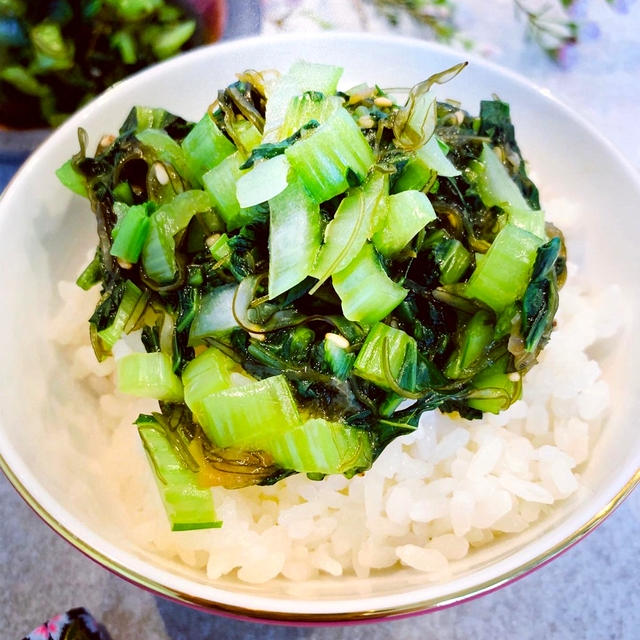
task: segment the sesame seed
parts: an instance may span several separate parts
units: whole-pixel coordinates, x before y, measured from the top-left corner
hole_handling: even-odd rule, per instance
[[[379,96],[374,99],[374,103],[377,107],[382,108],[389,107],[393,106],[393,103],[388,97],[384,96]]]
[[[117,261],[119,265],[122,269],[128,270],[132,268],[133,264],[121,258],[117,258]]]
[[[165,185],[169,183],[170,178],[165,168],[162,163],[156,162],[153,166],[155,173],[156,178],[161,185]]]
[[[371,116],[363,116],[358,119],[358,124],[360,128],[372,128],[375,126],[375,122]]]
[[[331,342],[336,346],[343,349],[349,349],[350,345],[349,341],[343,336],[338,334],[332,333],[325,334],[325,338]]]
[[[116,139],[114,135],[104,135],[101,139],[99,145],[100,147],[105,148],[110,146],[115,140]]]
[[[372,87],[367,87],[362,89],[361,93],[355,93],[350,95],[348,103],[350,105],[357,104],[373,96],[374,88]]]

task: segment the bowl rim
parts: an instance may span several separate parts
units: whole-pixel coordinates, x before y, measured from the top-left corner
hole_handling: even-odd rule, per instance
[[[494,591],[523,577],[534,570],[543,566],[578,542],[607,518],[640,483],[640,467],[636,470],[596,513],[577,529],[535,557],[510,570],[476,585],[450,593],[428,599],[393,607],[346,611],[337,613],[313,612],[303,613],[250,608],[203,598],[168,587],[124,565],[80,538],[53,516],[26,487],[11,468],[0,450],[0,467],[9,481],[27,504],[47,525],[83,554],[122,578],[155,594],[204,611],[242,619],[283,624],[307,625],[330,624],[355,624],[432,612],[471,600]],[[159,68],[188,64],[189,59],[209,55],[211,48],[229,50],[255,45],[274,46],[284,42],[309,41],[355,41],[360,45],[385,43],[391,46],[410,46],[449,55],[453,53],[508,79],[520,87],[541,94],[584,129],[616,158],[631,182],[640,189],[640,176],[630,163],[593,125],[552,95],[550,91],[533,83],[519,74],[478,56],[460,52],[440,44],[393,35],[341,32],[314,34],[280,34],[247,38],[201,47],[142,71],[115,85],[127,87],[138,81],[138,76],[158,73]],[[34,152],[11,179],[0,196],[0,203],[21,175],[28,172],[37,155]],[[103,97],[112,93],[112,88],[94,99],[76,114],[88,113],[99,107]],[[38,146],[36,151],[54,141],[62,127]]]
[[[157,595],[202,611],[239,619],[260,622],[297,625],[360,624],[430,613],[470,601],[498,590],[522,578],[545,565],[575,545],[604,521],[631,493],[640,482],[640,468],[633,475],[605,506],[580,528],[543,553],[510,571],[490,579],[485,582],[440,598],[433,598],[404,606],[376,609],[366,609],[350,612],[333,614],[319,613],[292,613],[253,609],[207,600],[169,588],[113,560],[78,537],[53,517],[24,486],[0,453],[0,467],[10,482],[26,503],[42,521],[84,555],[116,575],[137,586]]]

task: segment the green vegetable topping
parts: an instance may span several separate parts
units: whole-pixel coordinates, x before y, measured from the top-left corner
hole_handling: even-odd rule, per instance
[[[550,337],[567,255],[561,233],[546,221],[515,140],[507,104],[483,101],[479,119],[434,96],[433,85],[453,78],[463,65],[439,73],[410,90],[406,103],[400,106],[377,87],[359,85],[346,93],[335,92],[341,69],[299,63],[270,86],[259,72],[249,71],[218,95],[218,107],[193,125],[158,108],[134,107],[118,136],[100,146],[93,158],[86,154],[86,135],[80,131],[81,150],[57,172],[62,183],[90,201],[99,228],[96,255],[77,280],[84,290],[101,283],[101,298],[89,324],[96,357],[106,358],[121,335],[139,331],[146,353],[133,353],[117,361],[118,385],[123,392],[160,400],[160,412],[137,421],[174,529],[216,525],[205,487],[216,485],[232,488],[275,482],[292,473],[307,473],[314,479],[337,472],[348,476],[366,471],[390,441],[417,428],[421,413],[437,409],[470,418],[505,409],[520,397],[523,378]]]

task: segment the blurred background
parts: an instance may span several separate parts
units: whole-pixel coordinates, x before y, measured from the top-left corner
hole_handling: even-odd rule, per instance
[[[150,0],[134,3],[123,0],[0,0],[0,192],[31,151],[68,115],[119,79],[148,65],[199,45],[252,35],[333,30],[390,33],[436,41],[455,48],[464,55],[478,55],[526,76],[591,122],[640,171],[640,3],[627,0]],[[637,491],[597,530],[567,554],[514,585],[473,602],[427,616],[366,627],[296,629],[243,623],[198,613],[143,592],[98,567],[46,528],[2,478],[0,482],[0,540],[4,541],[0,553],[0,627],[4,638],[18,638],[53,614],[77,606],[85,606],[108,627],[113,640],[137,638],[176,640],[196,638],[253,639],[398,638],[402,639],[541,638],[639,638],[640,615],[640,495]]]
[[[525,75],[594,121],[604,116],[608,138],[626,148],[630,160],[640,168],[640,145],[629,148],[626,127],[613,125],[632,120],[637,111],[640,40],[638,33],[640,5],[633,0],[375,0],[143,0],[50,0],[32,3],[25,0],[0,0],[0,190],[29,152],[62,120],[115,82],[147,66],[187,50],[210,43],[252,35],[329,30],[392,33],[435,41],[491,60]]]

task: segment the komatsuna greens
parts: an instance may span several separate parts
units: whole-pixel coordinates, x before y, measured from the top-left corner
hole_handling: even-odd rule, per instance
[[[566,265],[562,234],[546,221],[515,138],[508,105],[496,99],[481,102],[478,117],[434,97],[433,85],[452,79],[464,65],[439,73],[411,89],[403,105],[378,86],[361,85],[338,92],[341,68],[300,62],[277,80],[249,70],[224,90],[196,124],[158,108],[134,107],[116,136],[104,136],[93,157],[87,153],[87,134],[80,132],[80,151],[57,172],[63,183],[89,199],[97,223],[98,241],[95,257],[77,280],[80,287],[100,286],[101,296],[88,327],[97,359],[107,358],[123,333],[140,335],[140,351],[123,356],[117,363],[118,385],[123,392],[159,400],[158,410],[136,421],[174,529],[218,526],[208,486],[236,487],[273,483],[294,472],[316,479],[337,472],[348,476],[366,471],[390,441],[415,429],[423,411],[440,410],[471,419],[508,408],[520,395],[523,378],[549,339]]]
[[[175,0],[56,0],[32,2],[24,0],[0,0],[0,125],[18,129],[58,125],[77,109],[118,81],[149,65],[206,41],[205,25],[185,3]]]

